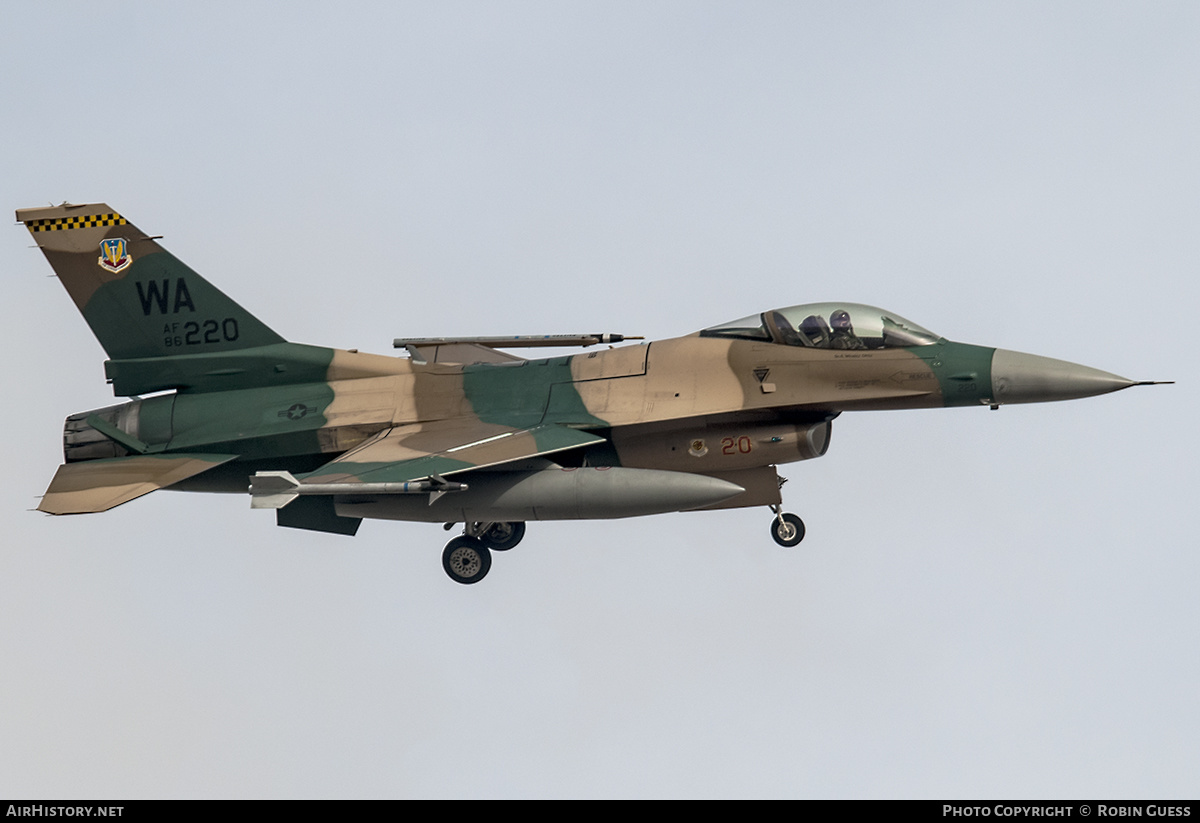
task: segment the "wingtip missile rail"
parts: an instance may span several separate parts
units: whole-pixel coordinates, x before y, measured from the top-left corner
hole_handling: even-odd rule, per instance
[[[393,347],[399,349],[411,346],[417,347],[467,344],[490,348],[580,347],[587,347],[599,344],[613,344],[631,340],[643,340],[643,336],[599,333],[595,334],[583,334],[488,336],[420,338],[396,338],[393,342]]]

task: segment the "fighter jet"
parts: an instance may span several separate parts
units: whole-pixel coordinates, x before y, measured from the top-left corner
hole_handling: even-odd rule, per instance
[[[387,356],[289,342],[104,203],[16,211],[104,349],[107,381],[127,402],[66,417],[63,461],[37,508],[55,515],[102,512],[158,489],[248,493],[252,508],[274,509],[280,526],[353,536],[364,518],[429,522],[463,530],[443,548],[443,568],[454,581],[472,585],[487,576],[494,552],[510,550],[523,539],[527,521],[615,518],[756,506],[770,509],[770,536],[783,547],[796,546],[806,535],[803,520],[782,508],[780,465],[822,457],[830,445],[833,421],[841,412],[1043,402],[1088,397],[1146,384],[1077,364],[995,348],[952,342],[892,312],[857,303],[820,303],[774,308],[677,338],[647,343],[613,334],[396,339],[406,356]],[[510,351],[543,346],[599,348],[568,356],[523,359]]]

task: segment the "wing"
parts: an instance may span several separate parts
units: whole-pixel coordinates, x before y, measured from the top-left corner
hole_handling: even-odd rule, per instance
[[[158,489],[174,484],[234,459],[235,455],[190,454],[142,455],[67,463],[59,467],[37,510],[53,514],[74,514],[102,512]]]
[[[517,428],[470,419],[460,419],[403,425],[386,430],[365,443],[316,470],[299,478],[302,483],[396,483],[454,474],[604,442],[601,436],[556,424],[543,424],[527,428]]]

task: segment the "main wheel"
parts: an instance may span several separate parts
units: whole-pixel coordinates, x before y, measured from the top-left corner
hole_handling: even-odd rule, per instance
[[[792,513],[783,513],[772,520],[771,534],[776,543],[784,547],[792,547],[800,543],[805,535],[805,526],[800,517]]]
[[[461,584],[472,584],[480,581],[487,575],[491,565],[491,555],[489,549],[477,539],[465,536],[461,536],[450,541],[443,550],[443,567],[450,578]]]
[[[489,548],[496,551],[506,551],[514,547],[522,541],[527,527],[524,522],[517,521],[515,522],[495,522],[478,538]]]

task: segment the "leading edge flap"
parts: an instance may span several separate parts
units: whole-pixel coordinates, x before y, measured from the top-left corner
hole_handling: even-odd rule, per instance
[[[366,443],[300,479],[309,483],[358,483],[403,482],[483,468],[604,442],[601,436],[555,424],[547,424],[521,429],[475,420],[450,420],[433,423],[400,426],[387,430]]]

